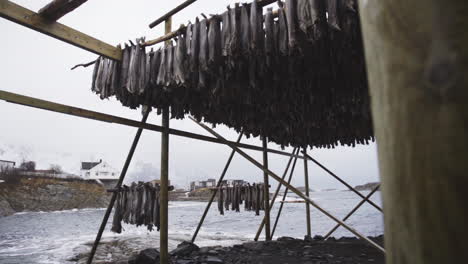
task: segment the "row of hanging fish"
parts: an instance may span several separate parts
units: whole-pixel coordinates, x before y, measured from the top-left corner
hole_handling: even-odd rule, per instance
[[[225,186],[221,186],[218,190],[218,209],[221,215],[224,215],[224,210],[230,210],[240,212],[240,205],[244,203],[244,210],[249,211],[255,211],[256,215],[259,215],[260,210],[264,210],[265,206],[264,191],[264,184],[255,184],[249,185],[251,184],[234,185],[231,187]]]
[[[159,197],[159,185],[154,185],[151,183],[146,183],[141,182],[137,183],[133,183],[129,186],[123,185],[118,191],[114,208],[114,213],[111,231],[117,233],[122,233],[122,221],[127,224],[139,226],[143,225],[147,227],[149,231],[152,231],[155,226],[159,232],[160,226],[159,213],[160,208]]]
[[[333,147],[339,145],[367,144],[374,139],[370,112],[367,80],[358,10],[356,0],[286,0],[284,6],[280,3],[276,13],[269,7],[264,15],[256,0],[249,4],[235,5],[222,14],[201,21],[197,18],[194,23],[180,29],[175,41],[157,50],[146,51],[143,38],[123,47],[123,57],[121,63],[101,57],[96,61],[91,89],[103,99],[114,95],[124,106],[135,108],[145,104],[159,110],[170,107],[171,117],[180,119],[189,114],[214,126],[221,123],[242,132],[249,136],[262,136],[283,146]]]

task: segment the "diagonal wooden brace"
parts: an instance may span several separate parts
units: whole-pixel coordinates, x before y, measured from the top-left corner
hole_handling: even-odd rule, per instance
[[[325,171],[340,182],[363,199],[367,199],[361,193],[347,183],[335,174],[332,172],[319,162],[303,151],[302,152],[306,158],[310,160],[316,164]],[[377,205],[373,202],[369,200],[366,201],[382,213],[384,211]]]
[[[379,189],[380,185],[378,185],[362,200],[342,219],[343,223],[345,221],[367,201],[368,201],[369,198]],[[330,230],[324,237],[324,239],[328,238],[339,226],[338,224]]]
[[[263,167],[264,166],[246,153],[238,148],[233,144],[229,142],[223,137],[207,126],[197,121],[193,117],[188,117],[193,121],[209,132],[216,137],[224,141],[226,145],[230,146],[234,150],[253,164],[266,173],[271,177],[280,183],[288,187],[290,190],[303,199],[308,203],[313,206],[321,212],[345,228],[358,237],[366,241],[377,249],[384,253],[385,253],[385,249],[356,230],[334,216],[330,213],[314,202],[295,187],[289,184],[273,172]]]

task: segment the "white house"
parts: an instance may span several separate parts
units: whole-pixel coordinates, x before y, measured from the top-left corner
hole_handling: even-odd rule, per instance
[[[101,160],[98,162],[82,162],[81,165],[80,176],[84,179],[95,180],[101,183],[110,183],[114,182],[118,180],[120,175],[120,171],[119,171],[108,164],[107,162]]]
[[[13,161],[4,160],[0,160],[0,171],[13,169],[15,165],[15,162]]]

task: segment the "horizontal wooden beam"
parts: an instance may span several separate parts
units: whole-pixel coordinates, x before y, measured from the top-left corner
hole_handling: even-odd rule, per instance
[[[144,46],[150,46],[169,40],[174,38],[179,35],[179,33],[184,31],[185,29],[186,31],[186,25],[182,24],[181,24],[179,28],[176,30],[168,33],[162,36],[155,39],[149,40],[144,43]],[[273,3],[277,1],[278,0],[262,0],[257,3],[259,7],[263,7]],[[279,15],[278,14],[277,10],[273,11],[273,13],[274,18],[275,17]],[[152,28],[153,23],[160,23],[159,19],[151,24],[150,23],[150,28]],[[213,17],[209,19],[215,18],[219,18],[221,16],[219,15],[213,15]],[[171,11],[177,10],[177,8],[176,7],[175,9]],[[179,9],[177,12],[180,11]]]
[[[6,0],[0,0],[0,16],[6,19],[27,27],[47,35],[84,49],[94,53],[100,55],[116,60],[121,60],[122,52],[120,48],[118,48],[64,25],[57,22],[51,22],[34,12],[10,1]]]
[[[187,7],[196,1],[198,0],[187,0],[181,4],[168,12],[159,18],[157,19],[148,26],[151,28],[153,28],[161,23],[165,21],[170,17]]]
[[[32,107],[59,113],[105,122],[118,124],[145,129],[158,132],[163,132],[163,127],[155,125],[111,115],[75,107],[35,98],[0,90],[0,99],[8,102]],[[217,138],[174,129],[169,129],[169,134],[194,139],[221,144],[225,144],[225,141]],[[248,144],[233,142],[235,141],[228,141],[237,147],[259,151],[263,151],[263,147]],[[305,156],[293,155],[290,153],[272,149],[267,149],[268,152],[286,156],[296,156],[303,159]]]
[[[72,11],[77,8],[84,3],[88,1],[86,0],[54,0],[39,10],[38,14],[42,16],[50,21],[56,21],[68,13]]]

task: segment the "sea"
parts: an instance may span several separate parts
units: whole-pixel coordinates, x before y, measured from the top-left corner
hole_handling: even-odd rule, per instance
[[[87,209],[46,212],[22,212],[6,217],[0,218],[0,264],[57,263],[83,263],[86,255],[90,250],[106,209]],[[241,207],[241,212],[227,211],[221,216],[217,209],[217,204],[213,203],[195,242],[199,246],[228,246],[252,241],[262,219],[262,211],[259,217],[253,211],[244,211]],[[118,260],[146,248],[159,246],[159,231],[150,232],[143,226],[123,225],[124,231],[120,234],[111,233],[110,229],[112,220],[111,215],[96,255],[96,260],[102,262]],[[208,202],[178,201],[170,201],[169,206],[169,246],[171,250],[181,242],[190,240]],[[336,190],[311,192],[311,199],[333,215],[341,219],[362,200],[359,196],[349,191]],[[285,203],[274,234],[274,239],[283,236],[302,238],[306,235],[305,203]],[[377,236],[383,234],[383,214],[372,206],[366,203],[345,222],[365,236]],[[311,223],[312,235],[324,235],[335,226],[335,222],[316,209],[311,207]],[[345,236],[355,236],[341,226],[331,235],[337,238]],[[280,203],[276,203],[270,215],[273,227]],[[370,199],[381,206],[381,193],[377,191]],[[294,195],[288,195],[285,201],[295,201],[300,199]],[[362,191],[365,196],[369,191]],[[263,232],[260,238],[264,239]]]

